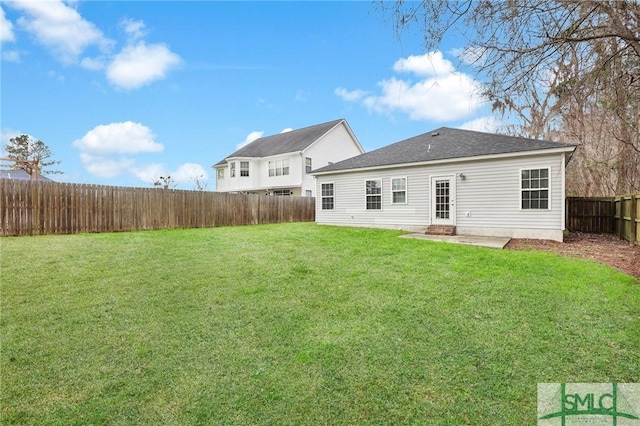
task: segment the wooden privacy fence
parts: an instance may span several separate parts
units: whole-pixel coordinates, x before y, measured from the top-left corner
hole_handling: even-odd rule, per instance
[[[271,223],[315,221],[315,197],[291,197],[158,189],[154,188],[137,188],[46,182],[37,182],[0,179],[0,232],[2,236],[19,235],[70,234],[79,233],[131,231],[176,228],[193,228]]]
[[[596,233],[613,233],[633,243],[640,243],[640,193],[610,198],[598,198],[566,197],[566,227],[573,231]]]

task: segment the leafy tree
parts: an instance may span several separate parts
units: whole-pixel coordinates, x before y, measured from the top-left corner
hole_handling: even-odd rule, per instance
[[[32,178],[35,172],[39,174],[61,174],[62,172],[58,170],[46,170],[45,168],[61,163],[60,161],[48,160],[53,155],[47,145],[40,140],[36,140],[25,134],[18,136],[10,139],[4,148],[7,153],[7,158],[16,161],[12,168],[24,170]]]
[[[456,30],[469,41],[461,58],[473,67],[484,81],[484,95],[493,106],[494,111],[516,122],[509,124],[508,132],[528,137],[574,141],[580,145],[569,167],[581,167],[569,177],[578,181],[568,183],[577,191],[588,191],[583,195],[609,195],[640,190],[640,17],[640,2],[632,0],[529,0],[509,1],[487,0],[432,0],[420,2],[380,2],[380,9],[391,11],[397,33],[416,24],[424,36],[425,47],[429,50],[437,48],[446,34]]]

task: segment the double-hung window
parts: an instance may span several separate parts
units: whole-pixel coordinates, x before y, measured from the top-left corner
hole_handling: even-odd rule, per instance
[[[268,171],[269,176],[276,176],[289,175],[289,159],[284,159],[286,160],[281,160],[269,161],[268,165],[269,167],[269,173]]]
[[[542,168],[540,169],[529,169],[521,170],[521,209],[525,210],[532,209],[549,209],[550,207],[549,168]]]
[[[334,183],[322,183],[321,186],[321,206],[322,210],[334,210]]]
[[[236,162],[231,162],[230,165],[230,177],[234,178],[235,176],[236,178]]]
[[[311,173],[312,169],[312,159],[309,157],[305,157],[305,169],[306,173]]]
[[[366,210],[381,210],[382,206],[382,181],[379,179],[375,180],[367,180],[365,185],[366,187],[365,195],[366,197]]]
[[[407,201],[407,177],[401,178],[392,178],[391,180],[392,200],[392,204],[405,204]]]
[[[217,171],[217,179],[222,180],[220,179],[224,179],[224,168],[218,168]]]
[[[248,177],[249,175],[249,161],[241,161],[240,164],[240,176],[243,177]]]

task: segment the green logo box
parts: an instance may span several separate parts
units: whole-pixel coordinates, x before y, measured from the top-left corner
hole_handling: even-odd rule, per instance
[[[640,383],[539,383],[537,412],[538,426],[610,426],[640,426]]]

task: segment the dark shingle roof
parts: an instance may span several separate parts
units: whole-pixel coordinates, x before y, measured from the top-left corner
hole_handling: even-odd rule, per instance
[[[442,127],[430,132],[407,139],[321,168],[313,171],[312,173],[318,173],[334,171],[425,162],[450,159],[455,159],[500,154],[575,147],[575,144],[561,143],[517,137]]]
[[[302,151],[345,119],[339,119],[329,122],[270,136],[260,138],[241,148],[217,163],[214,166],[225,164],[227,158],[242,157],[250,158],[255,157],[264,157],[294,152]]]
[[[23,180],[31,180],[31,178],[27,172],[21,169],[12,169],[8,170],[4,169],[0,171],[0,179]],[[48,182],[52,180],[48,178],[40,175],[38,177],[39,181]]]

